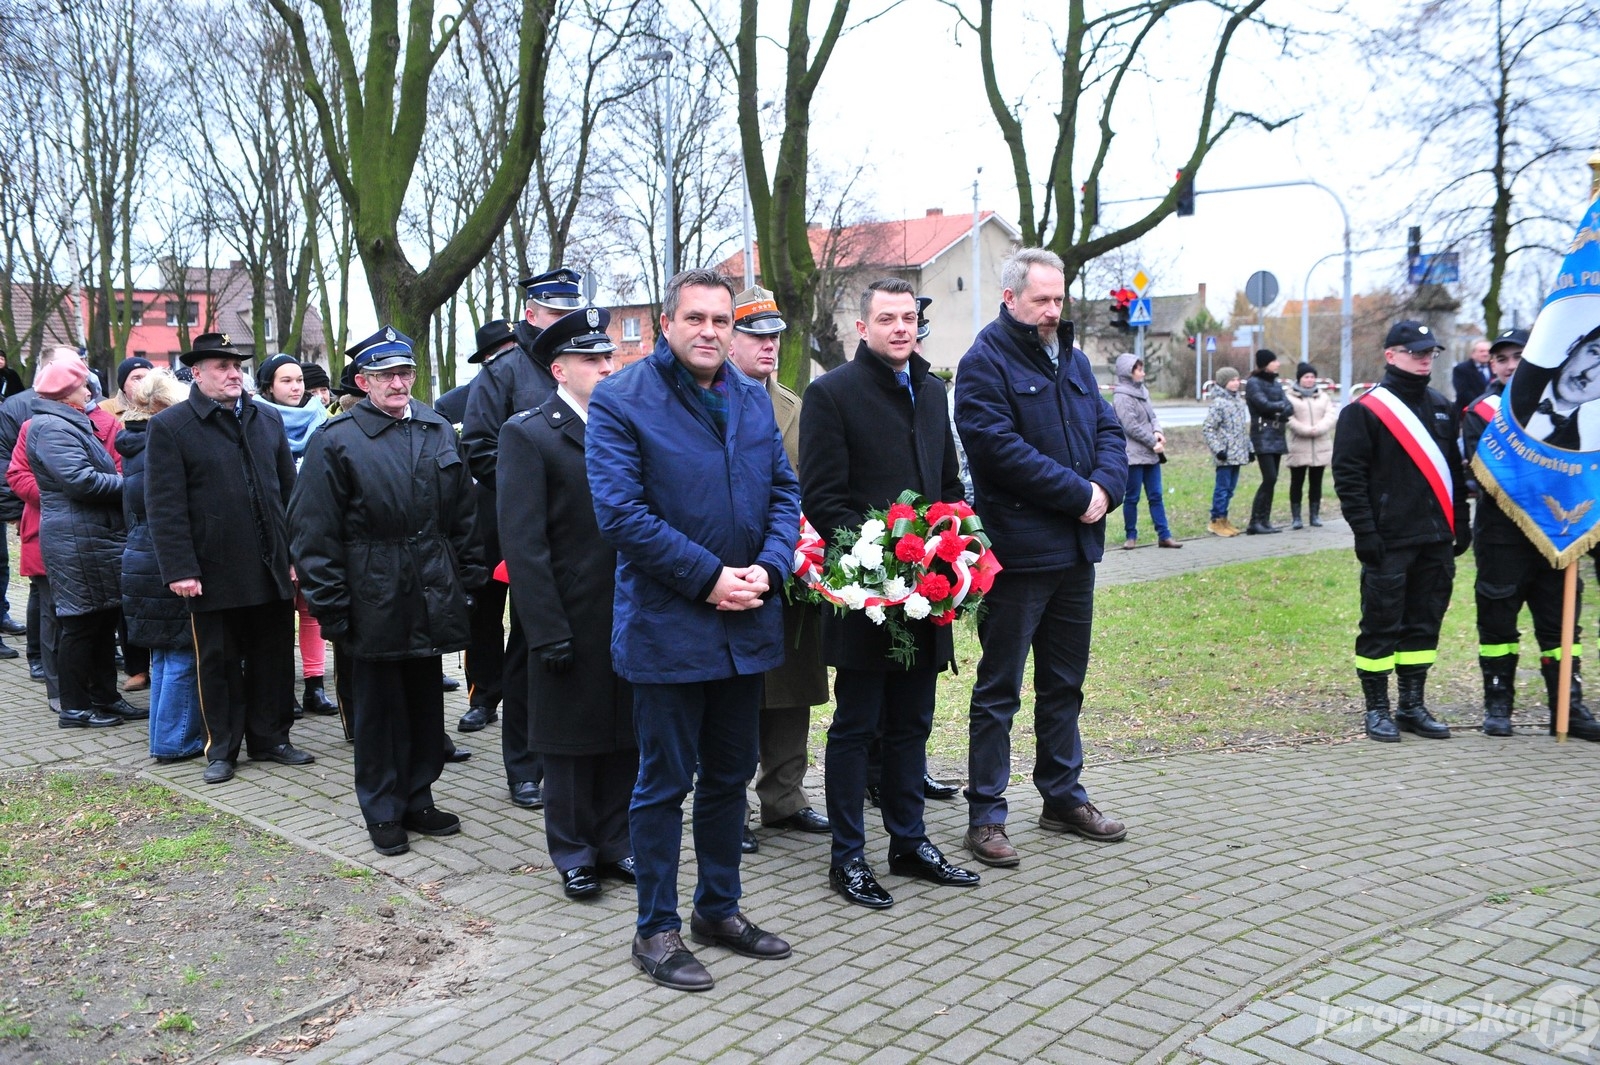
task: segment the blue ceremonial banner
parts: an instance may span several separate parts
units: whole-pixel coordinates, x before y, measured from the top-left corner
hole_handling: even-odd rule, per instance
[[[1568,250],[1554,290],[1542,308],[1499,409],[1481,439],[1472,464],[1479,482],[1556,568],[1564,568],[1600,540],[1600,401],[1600,331],[1600,203],[1598,199],[1587,211]]]

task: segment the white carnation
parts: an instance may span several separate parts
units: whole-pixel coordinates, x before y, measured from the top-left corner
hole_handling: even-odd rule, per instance
[[[898,601],[904,599],[911,588],[902,577],[897,576],[887,581],[883,587],[883,594],[886,598]]]
[[[844,572],[849,575],[854,575],[859,568],[860,565],[858,561],[852,554],[847,553],[840,556],[839,563]]]
[[[928,616],[931,611],[931,605],[929,600],[920,594],[913,593],[905,600],[904,607],[906,615],[913,620],[919,620]]]
[[[852,549],[852,554],[861,566],[866,569],[876,569],[882,566],[884,551],[883,546],[875,541],[868,541],[864,539],[856,543]]]
[[[875,542],[881,540],[887,532],[887,527],[885,523],[876,519],[868,519],[861,527],[859,531],[858,542]]]
[[[881,625],[885,622],[886,612],[884,607],[880,605],[874,605],[865,608],[865,614],[874,624]]]
[[[851,610],[859,610],[864,607],[869,593],[859,584],[851,583],[840,589],[837,594],[844,602],[847,608]]]

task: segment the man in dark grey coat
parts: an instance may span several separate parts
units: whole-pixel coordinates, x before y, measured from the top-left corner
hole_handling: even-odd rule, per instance
[[[269,406],[255,403],[243,390],[242,357],[223,333],[198,335],[179,359],[193,371],[194,385],[187,400],[163,411],[150,421],[146,494],[149,520],[163,579],[174,593],[188,601],[195,643],[202,716],[206,733],[204,782],[219,783],[231,779],[242,743],[252,758],[288,765],[309,765],[315,758],[288,742],[294,702],[293,605],[286,509],[295,482],[294,464],[281,418]]]
[[[944,390],[925,359],[916,354],[918,311],[913,288],[901,279],[875,281],[863,294],[859,345],[853,360],[821,377],[808,388],[800,420],[802,510],[826,541],[859,528],[869,510],[886,508],[909,488],[930,502],[965,499]],[[883,765],[879,800],[889,840],[889,871],[947,886],[976,886],[979,876],[951,864],[925,834],[923,785],[938,673],[954,662],[953,640],[948,626],[936,626],[931,619],[905,622],[916,643],[916,661],[907,669],[892,659],[889,633],[859,612],[823,615],[823,660],[836,668],[836,711],[828,732],[825,763],[827,807],[833,838],[830,883],[848,901],[871,908],[887,908],[894,900],[879,884],[866,858],[864,814],[868,746],[882,721]]]
[[[638,766],[631,685],[616,676],[610,657],[616,553],[600,536],[585,468],[585,431],[590,396],[598,383],[612,373],[614,345],[605,332],[609,313],[592,307],[570,313],[542,332],[533,346],[533,358],[549,365],[558,386],[539,406],[514,416],[500,432],[500,469],[506,484],[516,488],[499,496],[499,518],[513,604],[527,636],[532,749],[543,757],[546,845],[568,898],[598,897],[603,877],[635,882],[627,809]]]
[[[459,831],[460,818],[436,809],[431,791],[444,763],[442,653],[464,649],[470,639],[470,593],[486,583],[470,478],[451,424],[409,394],[417,373],[409,338],[388,326],[349,350],[357,385],[368,395],[345,416],[329,421],[312,437],[290,505],[294,556],[303,594],[327,637],[344,643],[351,662],[356,794],[374,846],[379,854],[395,855],[409,850],[408,832],[445,836]]]

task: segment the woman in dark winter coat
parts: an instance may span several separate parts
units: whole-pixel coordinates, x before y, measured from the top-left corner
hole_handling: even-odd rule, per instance
[[[27,455],[40,495],[40,549],[51,583],[59,631],[56,656],[62,708],[59,717],[61,727],[96,727],[118,723],[124,718],[147,716],[121,700],[116,688],[115,643],[121,596],[118,574],[126,537],[121,504],[122,478],[85,412],[91,397],[87,366],[80,360],[57,360],[43,370],[34,383],[38,398],[28,424]]]
[[[1279,363],[1276,354],[1266,348],[1255,352],[1256,370],[1245,383],[1245,396],[1251,417],[1251,442],[1262,477],[1262,482],[1254,498],[1247,534],[1277,533],[1283,531],[1270,522],[1274,490],[1283,456],[1287,453],[1286,424],[1293,411],[1278,379]]]
[[[128,534],[122,557],[122,606],[130,642],[151,650],[149,746],[151,756],[162,763],[196,757],[204,748],[203,726],[200,714],[195,655],[187,605],[163,582],[148,521],[144,487],[149,418],[185,398],[189,389],[166,370],[154,370],[126,390],[122,429],[114,442],[123,459],[124,488],[123,505]]]

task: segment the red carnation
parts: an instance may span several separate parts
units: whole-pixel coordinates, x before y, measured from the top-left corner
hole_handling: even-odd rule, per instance
[[[927,573],[921,578],[915,590],[932,604],[948,599],[952,593],[952,589],[949,579],[942,575],[935,573]]]
[[[922,561],[926,550],[925,540],[914,534],[907,534],[900,538],[895,547],[895,557],[902,562],[913,563]]]
[[[945,502],[936,502],[929,506],[925,514],[925,520],[931,525],[956,513],[952,504]]]
[[[964,549],[963,537],[951,530],[946,530],[940,534],[936,552],[937,557],[947,562],[953,563],[957,560]]]
[[[934,625],[943,627],[951,625],[956,620],[956,610],[952,608],[936,615],[931,615],[930,619]]]
[[[896,503],[889,507],[886,516],[886,523],[892,528],[895,523],[900,520],[915,521],[917,516],[914,508],[908,504]]]

